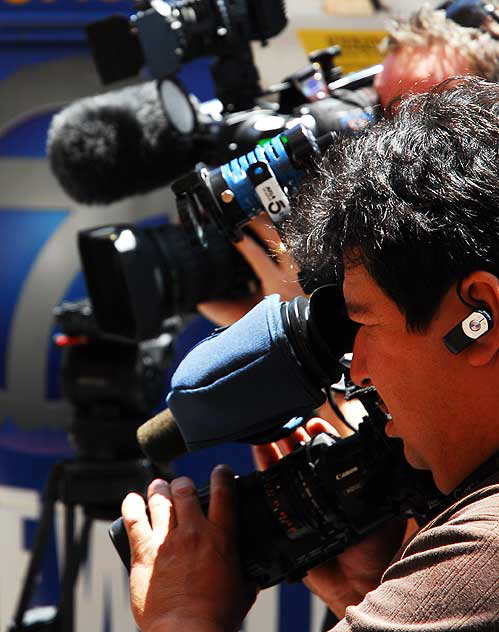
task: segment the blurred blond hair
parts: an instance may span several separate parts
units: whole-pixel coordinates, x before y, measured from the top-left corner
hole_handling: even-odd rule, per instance
[[[464,27],[447,18],[444,10],[435,10],[426,4],[406,18],[392,20],[387,27],[388,34],[380,44],[380,51],[384,54],[406,47],[419,48],[428,48],[438,45],[443,45],[458,50],[462,57],[468,60],[475,74],[484,78],[495,81],[499,81],[499,41],[491,35],[492,29],[498,25],[490,23],[490,33],[486,29],[486,23],[483,29]]]

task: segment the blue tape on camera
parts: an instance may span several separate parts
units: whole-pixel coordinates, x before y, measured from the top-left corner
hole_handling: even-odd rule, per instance
[[[229,162],[221,167],[221,173],[228,186],[234,193],[240,206],[244,209],[250,218],[262,209],[262,204],[251,181],[247,176],[248,167],[257,162],[264,162],[269,164],[281,186],[291,187],[297,185],[303,176],[303,172],[293,166],[286,152],[282,135],[273,138],[263,146],[258,146],[252,151]]]

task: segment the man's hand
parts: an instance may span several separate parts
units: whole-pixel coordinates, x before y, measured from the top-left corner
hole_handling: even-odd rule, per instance
[[[138,494],[129,494],[123,502],[122,512],[131,548],[131,563],[130,586],[132,611],[138,627],[143,632],[226,632],[237,630],[256,597],[256,589],[242,578],[236,546],[236,518],[234,508],[234,477],[228,466],[218,466],[212,473],[208,518],[204,516],[192,481],[184,477],[173,480],[171,484],[159,479],[152,482],[148,489],[149,521],[143,499]]]
[[[339,618],[343,618],[347,606],[359,603],[369,591],[377,587],[384,572],[403,541],[406,527],[405,521],[394,520],[335,558],[309,571],[303,583],[326,604]],[[323,431],[334,435],[338,434],[330,423],[316,417],[307,423],[305,428],[299,428],[287,438],[271,444],[253,447],[253,454],[256,466],[260,470],[266,469],[273,465],[281,458],[289,453],[302,442],[307,442]]]
[[[234,245],[251,266],[260,282],[258,289],[251,295],[237,299],[228,299],[205,302],[198,305],[198,311],[219,326],[229,325],[237,321],[249,311],[265,296],[276,293],[280,294],[283,300],[289,300],[299,295],[304,295],[298,280],[298,267],[290,255],[286,251],[278,233],[267,214],[262,213],[249,222],[248,226],[268,250],[264,248],[254,239],[248,235]]]

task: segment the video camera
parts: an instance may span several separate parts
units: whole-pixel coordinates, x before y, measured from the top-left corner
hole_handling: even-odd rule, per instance
[[[107,83],[134,76],[145,66],[153,77],[160,81],[160,89],[165,105],[169,102],[171,83],[163,81],[176,75],[183,63],[202,57],[209,56],[213,58],[211,68],[218,95],[226,111],[236,111],[253,106],[255,97],[261,94],[258,72],[254,64],[250,45],[250,41],[260,41],[264,44],[283,30],[287,23],[284,0],[142,0],[135,0],[136,13],[129,19],[123,16],[113,16],[87,26],[87,34],[101,79]]]
[[[78,239],[80,255],[91,299],[99,325],[104,332],[122,338],[140,340],[156,336],[164,318],[195,311],[197,303],[208,300],[245,296],[259,283],[252,270],[231,244],[242,237],[242,227],[264,209],[278,226],[290,212],[289,197],[306,173],[319,161],[338,134],[356,134],[375,118],[372,93],[359,88],[358,93],[351,92],[348,103],[335,98],[319,99],[300,108],[301,116],[286,116],[259,109],[230,116],[223,134],[225,153],[234,140],[239,149],[248,144],[248,138],[258,143],[252,150],[216,168],[211,168],[199,161],[195,169],[174,181],[172,185],[181,225],[166,224],[160,227],[144,229],[128,224],[100,226],[80,232]],[[351,81],[361,84],[372,79],[375,73],[371,70],[357,75]]]
[[[318,139],[304,125],[299,125],[251,152],[219,168],[210,170],[203,165],[174,183],[173,187],[182,224],[141,229],[131,224],[104,226],[81,231],[77,237],[84,273],[97,320],[102,330],[118,337],[139,340],[154,337],[166,317],[195,310],[197,303],[212,299],[247,294],[250,284],[256,282],[253,272],[229,242],[241,238],[241,227],[262,210],[266,210],[274,222],[279,223],[288,215],[290,207],[288,196],[308,170],[334,140],[331,133]]]
[[[413,516],[420,522],[427,521],[444,500],[428,473],[415,470],[405,460],[401,441],[387,438],[383,430],[388,416],[378,407],[378,396],[373,388],[359,389],[348,381],[348,364],[339,360],[353,348],[356,326],[347,316],[340,287],[328,285],[317,289],[308,300],[301,296],[285,303],[277,294],[267,297],[235,324],[218,331],[197,345],[184,359],[173,376],[168,397],[169,412],[144,424],[138,434],[142,449],[152,461],[163,467],[183,451],[199,449],[229,441],[259,444],[283,438],[313,414],[316,407],[325,402],[325,391],[345,372],[347,377],[347,398],[359,398],[368,413],[353,436],[342,439],[323,433],[295,450],[268,470],[238,477],[236,481],[239,548],[244,572],[261,587],[271,586],[284,580],[295,581],[303,577],[308,570],[338,554],[392,518]],[[126,565],[130,548],[120,519],[111,528],[112,540]],[[209,496],[208,490],[199,490],[200,498],[206,510]]]
[[[54,464],[49,471],[43,490],[37,529],[9,632],[59,632],[74,629],[75,591],[81,566],[85,561],[95,520],[112,520],[117,514],[124,495],[132,490],[142,494],[150,481],[157,476],[157,468],[144,457],[137,440],[137,430],[145,418],[157,410],[164,398],[166,370],[173,358],[176,336],[182,321],[176,318],[165,324],[161,335],[155,339],[140,343],[110,339],[99,329],[87,298],[79,301],[64,302],[53,309],[57,332],[53,340],[62,353],[60,377],[62,394],[73,406],[72,417],[67,429],[75,455]],[[36,587],[50,541],[57,502],[64,506],[64,546],[57,606],[38,607],[34,602]],[[76,506],[82,509],[82,521],[76,519]]]

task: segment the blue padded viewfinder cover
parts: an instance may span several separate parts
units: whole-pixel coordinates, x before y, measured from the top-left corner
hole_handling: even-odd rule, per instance
[[[173,376],[167,401],[188,449],[193,450],[229,441],[252,442],[252,437],[278,430],[292,417],[308,415],[325,400],[324,392],[303,371],[286,335],[281,314],[281,300],[279,295],[271,295],[264,299],[241,319],[229,327],[215,332],[192,349],[180,364]]]

